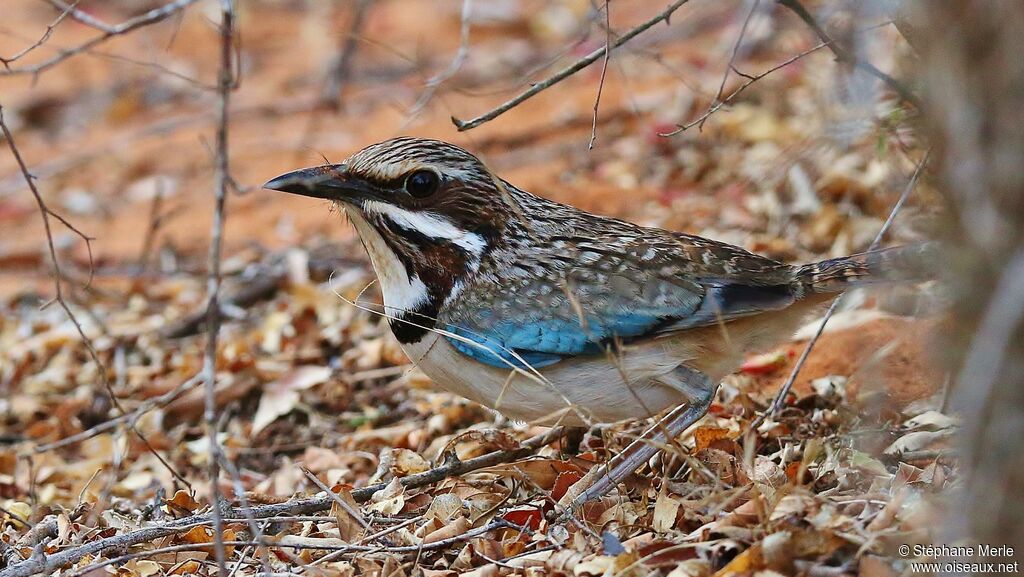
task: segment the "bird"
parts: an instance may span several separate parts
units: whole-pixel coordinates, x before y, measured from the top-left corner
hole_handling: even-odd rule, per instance
[[[808,316],[851,287],[878,281],[904,280],[919,249],[896,247],[801,265],[787,264],[719,241],[594,214],[532,194],[501,178],[474,154],[445,141],[400,136],[365,147],[341,162],[288,172],[265,183],[267,189],[330,200],[344,211],[368,254],[381,288],[384,315],[407,357],[439,386],[522,422],[584,426],[650,417],[672,409],[616,458],[591,471],[567,502],[573,506],[604,495],[656,453],[657,448],[695,423],[708,411],[721,379],[738,369],[747,354],[764,349],[792,336]]]

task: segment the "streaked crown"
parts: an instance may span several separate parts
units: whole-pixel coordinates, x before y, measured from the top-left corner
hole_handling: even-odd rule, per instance
[[[365,245],[380,279],[387,307],[400,317],[411,312],[426,318],[436,316],[438,310],[479,267],[482,257],[498,243],[510,220],[516,217],[515,200],[508,195],[512,187],[492,174],[478,158],[461,148],[441,141],[413,138],[397,138],[366,147],[339,164],[303,169],[277,177],[266,184],[266,188],[336,201],[345,208]]]

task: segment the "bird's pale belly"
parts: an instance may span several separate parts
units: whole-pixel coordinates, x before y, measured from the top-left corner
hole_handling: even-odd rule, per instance
[[[594,356],[571,359],[534,371],[503,370],[472,360],[460,353],[444,338],[429,332],[422,341],[402,345],[405,352],[416,365],[442,388],[499,411],[510,418],[546,424],[582,425],[647,417],[685,402],[693,396],[686,383],[679,383],[668,374],[681,362],[680,350],[669,342],[653,343],[625,352],[618,358]]]
[[[827,299],[809,299],[785,310],[769,312],[721,325],[687,331],[629,346],[618,356],[584,356],[567,359],[535,371],[516,372],[496,368],[473,360],[458,352],[445,338],[431,331],[421,341],[401,345],[410,359],[442,388],[499,411],[509,417],[530,422],[581,425],[647,417],[703,396],[707,388],[738,368],[745,353],[766,348],[793,334],[809,311],[820,307]],[[674,369],[681,366],[705,375],[707,380],[691,381]]]

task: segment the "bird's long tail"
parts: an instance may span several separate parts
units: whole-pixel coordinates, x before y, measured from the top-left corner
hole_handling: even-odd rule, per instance
[[[796,280],[808,293],[830,293],[841,292],[856,286],[875,283],[904,282],[922,282],[936,278],[938,269],[938,247],[933,243],[920,243],[889,248],[837,258],[829,259],[801,266],[797,269]]]

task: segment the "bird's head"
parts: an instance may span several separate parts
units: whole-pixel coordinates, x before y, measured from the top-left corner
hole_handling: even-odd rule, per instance
[[[335,201],[348,214],[369,254],[380,281],[389,312],[400,317],[410,312],[434,317],[442,305],[479,266],[481,258],[498,242],[508,220],[516,215],[505,184],[489,172],[481,161],[465,150],[441,141],[412,138],[397,138],[366,147],[339,164],[302,169],[282,175],[266,183],[265,188]]]

